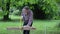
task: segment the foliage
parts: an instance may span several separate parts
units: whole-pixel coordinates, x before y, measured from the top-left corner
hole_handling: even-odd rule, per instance
[[[24,6],[27,5],[30,6],[30,8],[34,11],[34,17],[39,19],[42,16],[44,20],[44,18],[47,18],[50,19],[50,18],[53,18],[53,17],[58,16],[58,7],[57,7],[57,3],[54,0],[26,0],[25,1],[23,0],[21,1],[22,3],[21,3],[21,6]],[[42,12],[40,17],[40,13],[38,14],[39,11]],[[37,9],[36,8],[37,8]],[[36,9],[36,10],[35,10]],[[36,13],[37,12],[37,13]]]
[[[34,18],[43,19],[49,19],[54,18],[55,19],[57,15],[58,17],[58,9],[57,4],[55,0],[10,0],[10,7],[16,6],[14,7],[21,8],[18,10],[21,10],[24,6],[28,5],[30,8],[31,9],[33,10],[34,14]],[[4,7],[4,11],[6,11],[6,2],[8,2],[8,0],[4,0],[3,3],[1,1],[3,0],[0,0],[0,4],[1,2],[0,6]]]
[[[60,3],[60,0],[56,0],[57,3]]]

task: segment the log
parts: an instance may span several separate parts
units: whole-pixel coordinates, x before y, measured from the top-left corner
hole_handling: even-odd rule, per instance
[[[22,27],[7,27],[7,30],[35,30],[37,28],[33,27],[24,26]]]

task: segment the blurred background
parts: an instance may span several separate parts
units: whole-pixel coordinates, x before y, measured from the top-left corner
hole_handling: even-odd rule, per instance
[[[17,27],[22,25],[23,23],[23,21],[20,21],[20,18],[22,10],[24,6],[29,6],[31,10],[32,10],[34,15],[32,16],[34,16],[33,25],[33,27],[34,25],[37,29],[33,31],[31,29],[31,34],[60,34],[60,0],[0,0],[0,34],[22,34],[22,31],[18,30],[20,31],[16,30],[9,31],[5,29],[7,28],[5,27],[10,26],[14,26],[15,27],[16,26]]]

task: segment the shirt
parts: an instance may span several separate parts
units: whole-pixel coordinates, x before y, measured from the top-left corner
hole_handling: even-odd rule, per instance
[[[31,25],[31,24],[33,21],[33,13],[30,9],[28,12],[28,16],[25,12],[25,9],[22,9],[22,13],[21,14],[23,17],[24,22],[27,21],[28,21],[28,24],[26,25]]]

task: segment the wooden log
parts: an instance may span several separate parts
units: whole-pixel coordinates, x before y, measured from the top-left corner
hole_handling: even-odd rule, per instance
[[[35,30],[37,28],[33,27],[30,27],[24,26],[22,27],[7,27],[7,30]]]

